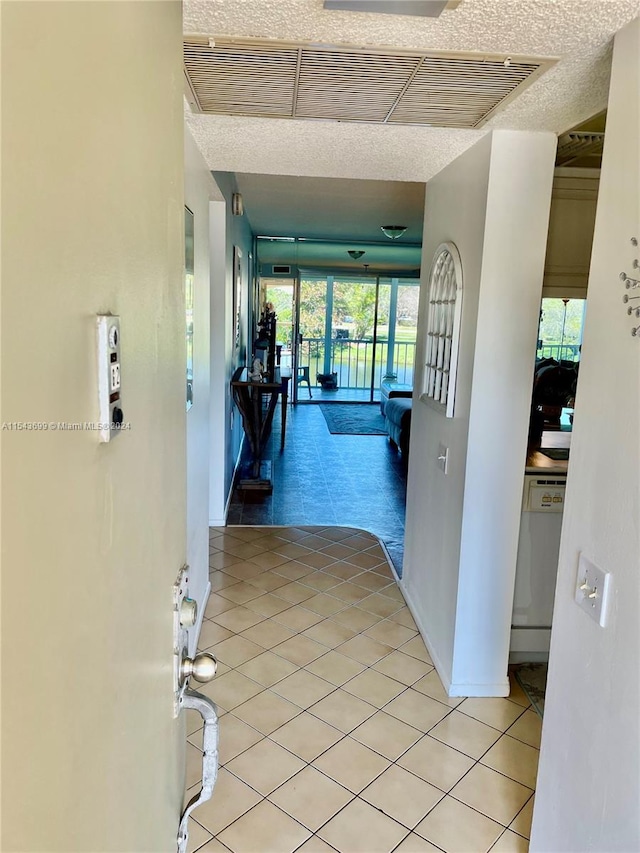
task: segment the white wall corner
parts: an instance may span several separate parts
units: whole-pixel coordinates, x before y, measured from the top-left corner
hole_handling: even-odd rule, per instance
[[[405,602],[411,613],[433,664],[437,672],[446,694],[450,696],[458,694],[450,694],[451,682],[451,677],[450,672],[445,663],[441,660],[437,649],[432,642],[420,609],[415,606],[415,599],[412,597],[410,589],[403,579],[398,579],[398,585],[403,595]]]
[[[556,143],[554,134],[495,130],[493,138],[481,272],[466,462],[454,657],[452,671],[454,684],[486,686],[486,695],[505,695],[489,692],[506,682],[521,503],[538,320],[543,278]]]

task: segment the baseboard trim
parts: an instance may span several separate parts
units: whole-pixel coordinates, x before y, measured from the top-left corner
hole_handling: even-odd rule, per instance
[[[508,678],[503,682],[488,684],[465,684],[451,683],[449,687],[448,695],[452,697],[468,697],[477,698],[508,697],[510,692],[510,684]]]
[[[503,682],[495,683],[458,683],[453,680],[447,669],[439,658],[429,639],[427,632],[420,616],[411,599],[409,591],[401,578],[398,584],[407,605],[411,613],[447,695],[452,698],[459,697],[477,697],[481,698],[494,697],[507,697],[510,692],[510,683],[507,675]]]
[[[231,501],[233,496],[236,480],[239,469],[245,438],[244,434],[243,434],[234,467],[230,487],[225,504],[223,517],[209,518],[209,527],[225,527],[227,524],[228,515]]]
[[[244,432],[240,442],[239,448],[232,475],[230,487],[225,506],[223,527],[227,524],[227,522],[230,505],[233,495],[241,461],[245,438]]]
[[[451,685],[451,678],[446,668],[441,661],[429,639],[426,629],[411,599],[410,593],[402,579],[399,579],[398,584],[407,605],[410,611],[440,679],[443,685],[445,691],[449,696],[458,695],[450,693]]]

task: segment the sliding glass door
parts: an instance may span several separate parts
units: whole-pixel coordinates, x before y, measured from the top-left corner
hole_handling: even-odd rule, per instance
[[[364,275],[322,275],[308,271],[301,271],[298,286],[297,351],[295,359],[299,402],[309,399],[308,390],[312,390],[314,400],[374,402],[379,399],[380,382],[386,377],[393,377],[399,382],[412,385],[419,291],[418,280]],[[305,386],[307,377],[310,381],[310,389]]]

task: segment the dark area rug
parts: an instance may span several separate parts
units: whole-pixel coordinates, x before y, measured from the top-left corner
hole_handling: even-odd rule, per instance
[[[534,708],[542,719],[544,710],[546,686],[548,667],[548,663],[525,663],[514,666],[514,674],[518,682],[530,700]]]
[[[348,404],[329,403],[319,405],[330,432],[334,434],[373,435],[386,435],[385,423],[378,404]]]

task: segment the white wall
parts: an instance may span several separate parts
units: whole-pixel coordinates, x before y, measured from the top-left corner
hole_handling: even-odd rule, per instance
[[[9,422],[86,422],[97,421],[96,314],[110,311],[121,316],[122,404],[131,429],[102,446],[93,430],[2,431],[2,514],[2,850],[56,853],[174,850],[184,782],[184,724],[173,718],[171,587],[186,556],[185,372],[181,3],[2,3],[2,419]]]
[[[464,283],[455,418],[449,419],[415,399],[412,408],[412,429],[408,483],[403,585],[439,665],[440,675],[447,684],[451,682],[455,624],[467,440],[484,233],[492,137],[488,135],[427,184],[423,244],[423,273],[417,348],[415,388],[422,384],[422,359],[427,308],[427,280],[432,257],[438,245],[447,240],[455,242],[461,255]],[[440,442],[449,448],[450,457],[447,477],[437,467],[438,446]]]
[[[436,245],[450,239],[461,252],[464,282],[460,356],[455,418],[448,419],[415,398],[412,425],[405,561],[403,584],[450,695],[504,695],[508,692],[507,667],[516,554],[539,304],[541,290],[556,139],[550,134],[497,131],[473,147],[427,184],[423,271],[426,277]],[[439,443],[449,448],[449,472],[446,476],[436,467]],[[423,283],[421,322],[423,328],[427,294]],[[415,382],[418,393],[422,377],[421,364]],[[416,352],[423,353],[423,333]]]
[[[210,266],[210,206],[224,205],[224,201],[186,125],[184,135],[185,155],[185,204],[194,215],[194,275],[193,404],[187,414],[187,562],[191,569],[189,593],[198,601],[200,617],[203,615],[209,591],[209,564],[208,527],[209,523],[210,385],[210,353],[211,345],[210,322],[210,291],[211,287]],[[190,652],[194,652],[198,631],[196,625],[196,630],[190,632]],[[214,460],[213,464],[220,467],[220,460]]]
[[[630,236],[640,237],[640,62],[640,18],[619,33],[615,40],[609,106],[588,295],[588,305],[577,398],[556,593],[543,737],[531,845],[531,851],[598,851],[636,851],[640,849],[640,735],[639,696],[640,506],[639,486],[640,458],[640,341],[629,334],[633,324],[622,303],[624,288],[618,276],[621,270],[631,271],[632,259],[640,257],[640,249],[631,247]],[[612,574],[613,590],[609,625],[603,630],[572,602],[579,552]]]
[[[246,348],[252,344],[249,340],[249,310],[251,287],[251,261],[253,236],[247,216],[233,216],[231,209],[232,194],[237,190],[234,175],[226,173],[214,173],[215,182],[223,201],[214,205],[211,214],[211,319],[210,324],[211,342],[210,359],[211,397],[210,412],[211,418],[209,487],[210,491],[209,522],[212,526],[224,525],[234,471],[238,458],[244,433],[240,416],[232,402],[229,383],[235,367],[245,363]],[[232,315],[233,295],[233,247],[238,245],[242,254],[241,330],[242,338],[239,350],[235,350]]]

